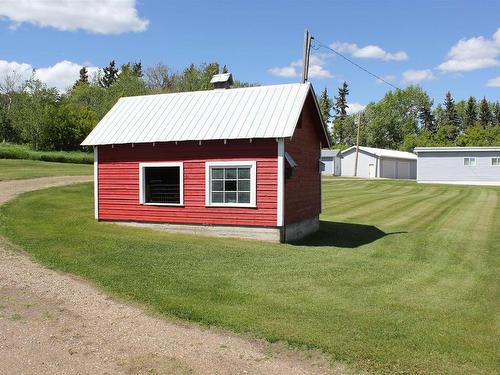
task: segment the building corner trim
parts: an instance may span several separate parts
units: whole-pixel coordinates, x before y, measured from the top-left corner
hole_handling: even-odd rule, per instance
[[[99,205],[98,186],[99,188],[98,179],[98,146],[94,146],[94,201],[95,219],[99,221]]]
[[[277,226],[282,227],[284,223],[284,183],[285,185],[284,176],[284,159],[285,151],[284,138],[279,138],[277,144],[277,173],[278,177],[277,186]]]

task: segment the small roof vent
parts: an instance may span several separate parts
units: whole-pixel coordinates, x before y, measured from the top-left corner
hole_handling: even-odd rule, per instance
[[[212,81],[209,82],[213,84],[215,89],[228,89],[233,85],[233,81],[232,74],[228,72],[229,73],[223,73],[214,75],[211,80]]]

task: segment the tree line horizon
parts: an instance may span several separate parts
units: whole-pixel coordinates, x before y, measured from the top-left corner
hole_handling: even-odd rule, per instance
[[[17,144],[27,144],[34,150],[53,151],[67,151],[83,149],[79,145],[120,97],[154,94],[204,90],[213,89],[210,80],[214,74],[228,71],[227,67],[215,62],[190,65],[178,72],[161,63],[144,69],[141,62],[128,62],[118,67],[113,59],[109,64],[90,77],[87,67],[82,67],[78,78],[73,85],[64,92],[48,86],[33,76],[23,81],[16,73],[5,76],[0,82],[0,141]],[[425,91],[419,86],[411,86],[387,92],[381,100],[369,103],[361,114],[360,145],[409,151],[417,146],[485,146],[500,145],[500,103],[488,102],[485,97],[479,102],[473,97],[455,103],[449,91],[443,103],[433,108],[433,102]],[[347,98],[349,94],[348,83],[344,82],[334,97],[330,97],[326,88],[317,96],[321,113],[333,148],[344,148],[355,144],[357,114],[348,114]],[[233,87],[257,86],[260,84],[235,80]]]
[[[411,151],[416,147],[463,146],[500,146],[500,102],[490,102],[484,97],[479,101],[473,96],[455,103],[450,90],[445,94],[444,102],[433,106],[434,102],[421,87],[412,85],[402,89],[388,91],[381,100],[369,103],[363,110],[355,114],[348,114],[347,97],[349,93],[349,83],[345,82],[338,88],[336,96],[330,98],[326,86],[318,97],[319,106],[333,147],[343,149],[356,144],[357,121],[360,121],[360,146],[366,146]]]

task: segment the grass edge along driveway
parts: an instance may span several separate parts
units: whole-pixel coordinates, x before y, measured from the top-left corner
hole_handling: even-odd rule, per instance
[[[162,314],[257,335],[271,341],[284,340],[291,345],[317,348],[330,355],[332,359],[372,372],[439,373],[494,373],[498,371],[498,256],[500,237],[500,188],[426,185],[397,181],[357,181],[325,179],[323,192],[324,204],[321,232],[301,244],[288,245],[163,233],[99,223],[93,219],[92,185],[84,184],[28,193],[0,208],[2,233],[49,267],[83,276],[116,296],[145,304]]]
[[[93,166],[86,164],[64,163],[27,160],[11,159],[0,159],[0,181],[7,180],[29,179],[32,178],[58,176],[70,176],[91,175],[93,172]]]

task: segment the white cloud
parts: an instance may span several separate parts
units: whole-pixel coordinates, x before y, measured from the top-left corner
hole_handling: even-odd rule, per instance
[[[366,105],[361,104],[357,102],[353,102],[355,103],[348,103],[348,107],[346,110],[348,114],[354,114],[363,111],[366,107]]]
[[[331,78],[334,76],[324,67],[326,63],[325,59],[321,56],[314,54],[310,56],[309,65],[309,78],[316,78],[320,79]],[[301,73],[303,64],[302,60],[297,60],[291,62],[288,66],[280,67],[275,67],[268,70],[271,75],[282,77],[298,77]]]
[[[500,88],[500,76],[495,77],[487,81],[486,86],[489,87],[496,87]]]
[[[42,67],[35,69],[35,78],[47,84],[47,86],[56,88],[62,92],[72,86],[79,77],[79,72],[83,65],[65,60],[48,67]],[[0,82],[4,80],[7,75],[12,75],[13,73],[23,81],[29,79],[33,73],[34,70],[32,65],[26,63],[10,62],[4,60],[0,60]],[[92,66],[88,66],[89,78],[100,69]]]
[[[298,74],[295,67],[293,66],[286,66],[284,67],[276,67],[269,69],[269,73],[275,76],[282,77],[296,77],[299,75]]]
[[[408,56],[406,52],[400,51],[393,53],[388,52],[376,45],[369,45],[361,47],[354,43],[335,42],[330,45],[330,47],[341,53],[348,53],[355,57],[362,58],[366,58],[377,59],[387,61],[393,60],[396,61],[408,60]]]
[[[36,69],[34,77],[45,83],[50,87],[56,87],[60,91],[64,91],[73,85],[75,81],[79,78],[79,71],[83,66],[79,64],[65,60],[55,64],[55,65],[43,68]],[[90,77],[99,70],[99,68],[91,66],[87,68],[89,77]]]
[[[23,81],[30,78],[33,70],[31,65],[26,63],[10,62],[4,60],[0,60],[0,82],[4,80],[8,76],[14,75]]]
[[[402,73],[403,81],[405,83],[419,83],[425,80],[431,80],[435,79],[434,75],[430,69],[426,69],[424,70],[408,70]]]
[[[459,40],[457,44],[451,48],[447,55],[446,61],[439,65],[438,69],[445,73],[454,72],[463,72],[481,69],[490,67],[500,65],[498,58],[500,54],[500,27],[493,35],[491,39],[486,38],[482,36]]]
[[[42,27],[53,27],[62,31],[74,31],[79,29],[100,34],[117,34],[131,31],[140,32],[147,29],[149,21],[138,16],[135,0],[88,0],[84,1],[78,0],[1,0],[0,5],[0,17],[6,17],[12,21],[11,27],[15,28],[24,23],[30,23]]]

